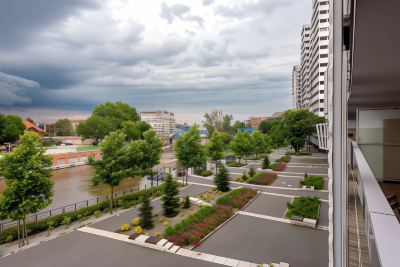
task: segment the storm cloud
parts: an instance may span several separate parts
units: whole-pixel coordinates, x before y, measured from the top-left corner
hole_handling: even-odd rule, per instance
[[[291,67],[299,62],[300,36],[301,26],[308,21],[311,8],[308,0],[211,1],[207,0],[165,1],[92,0],[88,1],[70,0],[38,0],[34,1],[4,0],[0,5],[0,112],[15,113],[25,116],[35,116],[41,120],[54,120],[57,116],[68,117],[86,116],[95,105],[107,101],[121,100],[133,105],[139,110],[166,109],[176,112],[178,120],[199,121],[203,113],[215,108],[221,109],[234,114],[236,118],[242,119],[250,115],[266,115],[290,107]]]

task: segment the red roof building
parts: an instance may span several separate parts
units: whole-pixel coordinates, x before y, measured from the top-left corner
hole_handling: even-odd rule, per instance
[[[41,135],[45,134],[44,133],[44,130],[43,130],[34,124],[28,121],[28,120],[24,120],[22,121],[25,127],[25,130],[28,131],[35,132]]]

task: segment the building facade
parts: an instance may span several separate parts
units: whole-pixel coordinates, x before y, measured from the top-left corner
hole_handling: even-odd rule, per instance
[[[301,66],[297,65],[293,67],[292,74],[292,97],[293,109],[297,109],[301,108],[301,98],[302,100],[301,93],[301,84],[300,67]]]
[[[265,120],[269,120],[269,117],[264,116],[258,117],[252,116],[247,120],[246,121],[246,125],[247,125],[253,128],[254,129],[258,129],[261,122]]]
[[[174,114],[173,112],[165,111],[159,110],[161,111],[150,111],[140,112],[141,120],[146,122],[150,124],[156,133],[160,138],[165,139],[169,138],[172,133],[175,129],[175,119]]]
[[[300,102],[301,100],[300,107],[303,108],[308,108],[309,102],[308,103],[309,97],[309,66],[310,58],[309,60],[310,40],[310,36],[311,26],[307,24],[308,25],[303,25],[301,35],[301,52],[300,75],[300,87],[301,85],[300,91],[301,97]]]

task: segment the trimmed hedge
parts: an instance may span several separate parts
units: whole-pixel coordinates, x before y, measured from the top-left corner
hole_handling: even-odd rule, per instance
[[[196,170],[195,169],[194,174],[205,177],[211,176],[214,173],[210,170]]]
[[[300,181],[300,183],[302,186],[304,185],[308,187],[314,186],[314,189],[318,190],[322,190],[324,186],[324,178],[321,176],[305,175],[304,180],[302,181]]]
[[[276,179],[278,174],[266,172],[260,172],[255,175],[255,176],[250,178],[247,182],[251,184],[262,185],[269,185],[273,183]]]
[[[109,200],[106,200],[94,205],[87,207],[76,210],[78,211],[69,212],[58,215],[53,216],[49,218],[44,219],[37,222],[32,222],[27,224],[28,235],[32,235],[38,233],[48,230],[48,222],[53,221],[53,227],[55,228],[61,225],[65,216],[71,218],[71,222],[90,216],[98,212],[95,211],[104,211],[109,209]],[[153,196],[156,197],[161,196],[163,191],[163,184],[152,188],[138,191],[131,194],[116,198],[114,203],[116,207],[121,207],[125,209],[139,204],[141,200],[144,195],[151,196],[153,190]],[[11,242],[17,239],[17,227],[10,227],[0,232],[0,244]]]
[[[216,202],[217,205],[222,205],[231,206],[239,209],[244,207],[257,193],[257,191],[253,189],[241,187],[242,188],[235,189],[230,192],[224,196],[218,199]]]
[[[292,203],[287,203],[288,210],[285,217],[289,218],[293,215],[300,216],[304,218],[317,219],[319,207],[320,205],[320,201],[318,197],[314,197],[305,196],[301,197],[295,197]]]
[[[226,164],[228,167],[241,167],[247,165],[242,163],[236,162],[230,162]]]

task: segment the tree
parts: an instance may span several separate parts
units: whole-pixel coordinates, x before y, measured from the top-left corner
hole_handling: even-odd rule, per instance
[[[224,192],[226,192],[230,190],[229,183],[229,174],[225,167],[223,166],[222,166],[218,169],[218,173],[215,175],[214,179],[214,183],[219,191]]]
[[[158,164],[160,163],[160,161],[162,150],[163,143],[153,130],[149,130],[145,132],[144,131],[143,137],[144,139],[142,144],[142,148],[143,158],[142,158],[140,166],[143,171],[143,174],[152,176],[153,174],[153,167]],[[153,188],[153,178],[151,181],[151,185]]]
[[[162,204],[163,209],[165,217],[173,217],[177,214],[177,210],[180,206],[179,199],[178,194],[179,196],[178,184],[177,182],[173,180],[171,175],[167,173],[164,183],[164,190],[162,198],[163,203]]]
[[[244,122],[239,121],[235,121],[235,122],[232,127],[232,133],[235,134],[237,133],[238,129],[243,128],[247,127],[246,126]]]
[[[267,144],[266,136],[259,131],[254,131],[253,133],[254,151],[256,153],[256,157],[259,154],[265,154],[267,151],[269,147],[268,142]]]
[[[263,160],[262,167],[262,169],[268,169],[270,165],[269,156],[267,155],[266,154]]]
[[[11,143],[17,141],[22,134],[24,133],[25,127],[20,117],[15,115],[9,115],[5,116],[1,114],[0,115],[0,144],[8,143],[10,142]]]
[[[122,123],[122,131],[126,136],[126,140],[130,142],[133,141],[140,139],[142,135],[140,130],[137,126],[135,122],[129,121],[125,121],[123,122]]]
[[[102,158],[97,160],[92,159],[94,158],[89,158],[89,164],[94,167],[96,173],[92,180],[93,184],[96,185],[100,183],[107,184],[111,188],[110,211],[111,215],[113,211],[114,187],[119,185],[122,180],[130,175],[129,168],[132,164],[126,164],[125,158],[126,154],[125,155],[124,146],[125,136],[123,133],[113,132],[106,136],[100,146],[100,150],[102,154]]]
[[[18,221],[18,240],[22,235],[22,241],[20,245],[28,244],[27,217],[30,213],[35,213],[46,207],[50,204],[53,193],[52,189],[53,183],[51,179],[51,169],[44,167],[51,165],[51,158],[45,154],[46,148],[39,145],[41,139],[37,133],[29,132],[25,132],[20,139],[20,145],[13,150],[13,153],[7,154],[0,160],[0,175],[5,178],[7,186],[0,201],[0,216]],[[20,227],[22,219],[22,230]]]
[[[224,115],[222,110],[214,110],[209,113],[205,113],[204,116],[205,119],[204,126],[207,130],[208,131],[208,135],[211,136],[214,131],[229,133],[231,132],[231,123],[233,119],[232,115],[228,115],[228,114]]]
[[[189,167],[190,168],[201,166],[205,164],[206,160],[204,148],[201,144],[201,138],[198,127],[193,125],[188,132],[179,137],[176,143],[175,148],[176,157],[181,165],[185,168],[187,173]],[[187,184],[187,175],[186,176],[186,186]]]
[[[98,144],[101,139],[104,139],[105,136],[110,133],[113,127],[112,124],[111,120],[98,117],[99,116],[91,116],[85,121],[80,123],[77,128],[76,130],[77,134],[81,136],[86,139],[93,139],[95,144]]]
[[[324,121],[324,118],[320,117],[305,109],[299,109],[295,110],[289,110],[284,113],[281,119],[282,131],[285,136],[287,141],[294,149],[297,154],[304,145],[306,137],[312,134],[316,131],[315,125]]]
[[[247,162],[247,155],[248,155],[254,152],[254,144],[253,137],[246,131],[239,131],[233,139],[230,145],[231,149],[235,155],[235,156],[239,157],[239,161],[240,163],[242,157],[246,156],[246,164]]]
[[[56,135],[61,136],[70,136],[75,134],[74,131],[73,127],[69,119],[60,119],[54,124]]]
[[[217,165],[218,161],[222,159],[224,155],[223,153],[226,148],[226,146],[224,142],[224,138],[220,132],[213,132],[213,133],[206,147],[206,152],[208,157],[215,162],[215,169],[217,173]]]
[[[141,227],[145,229],[150,229],[154,227],[153,222],[153,216],[152,212],[153,208],[147,195],[144,195],[142,199],[142,202],[140,208],[139,206],[139,211],[140,223]]]
[[[256,173],[256,171],[255,171],[253,166],[251,166],[249,170],[248,174],[250,177],[254,177],[254,176]]]
[[[264,134],[270,134],[270,131],[272,127],[272,122],[267,120],[263,120],[259,125],[258,130],[259,130]]]
[[[191,207],[191,202],[189,196],[186,196],[184,200],[183,207],[185,209],[187,209]]]

